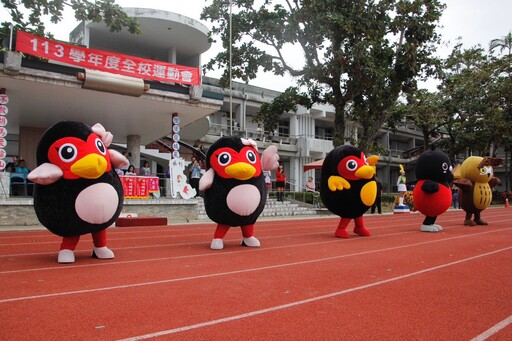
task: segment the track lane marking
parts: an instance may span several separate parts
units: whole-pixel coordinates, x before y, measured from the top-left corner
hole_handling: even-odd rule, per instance
[[[495,230],[469,235],[460,236],[449,238],[422,242],[398,246],[360,252],[329,257],[320,258],[303,261],[278,264],[274,265],[252,268],[215,273],[203,275],[185,277],[163,280],[106,287],[102,287],[93,289],[71,291],[20,297],[3,299],[0,299],[0,304],[4,303],[45,298],[80,294],[97,292],[148,286],[179,282],[198,279],[211,278],[252,272],[289,267],[322,262],[351,257],[377,253],[381,252],[398,250],[406,248],[442,242],[450,240],[472,237],[472,236],[485,234],[493,232],[501,232],[504,230]],[[504,251],[512,248],[512,246],[500,250]]]
[[[202,236],[206,234],[193,233],[195,234],[190,234],[175,236],[158,236],[142,238],[109,238],[109,241],[140,240],[144,239],[171,238],[197,236]],[[155,247],[171,246],[178,245],[178,246],[204,244],[210,242],[197,242],[195,243],[187,243],[150,245],[146,245],[114,248],[117,250],[131,249]],[[284,238],[282,237],[299,236],[322,234],[332,232],[331,230],[327,231],[319,231],[317,230],[313,232],[289,235],[282,235],[260,236],[257,239]],[[50,252],[25,253],[19,254],[0,254],[0,258],[3,257],[28,256],[37,255],[44,255],[55,254],[54,250]],[[12,246],[33,245],[36,243],[30,243],[0,244],[0,246]],[[371,228],[371,230],[379,230],[396,227],[396,225],[392,225],[388,226],[380,226]],[[61,241],[50,241],[46,242],[37,243],[37,245],[58,243]],[[491,223],[507,222],[511,219],[507,219],[503,220],[499,220],[491,221]],[[297,230],[295,226],[291,228],[280,229],[276,231]],[[75,252],[90,252],[90,249],[80,249]],[[457,227],[461,227],[459,225],[451,227],[445,227],[445,230]],[[240,239],[232,239],[225,239],[225,241],[236,241]],[[412,231],[406,231],[407,233],[412,232],[418,232],[420,229]],[[456,221],[454,219],[444,221],[447,222]],[[321,226],[317,228],[329,228],[326,226]],[[311,228],[310,226],[306,226],[303,228]],[[463,228],[475,228],[466,226]],[[211,233],[207,235],[211,237]],[[84,240],[85,241],[93,241],[91,240]],[[404,226],[408,228],[408,225]],[[378,235],[373,237],[379,237]]]
[[[470,341],[482,341],[486,340],[500,331],[512,323],[512,315],[498,323],[483,333],[477,336]]]
[[[201,235],[206,234],[210,236],[214,230],[212,226],[207,226],[203,228],[197,228],[184,230],[181,228],[189,226],[183,225],[177,225],[155,230],[158,226],[150,231],[146,230],[134,231],[124,231],[124,229],[131,228],[139,228],[135,227],[110,228],[110,240],[134,240],[162,238],[162,235],[154,236],[132,238],[128,237],[124,238],[112,238],[112,236],[117,236],[123,234],[137,234],[165,232],[174,233],[181,232],[186,234],[170,235],[164,235],[164,237],[174,238]],[[311,222],[304,220],[298,220],[293,228],[278,228],[283,226],[282,221],[276,224],[272,221],[258,221],[262,226],[258,227],[263,231],[270,229],[273,231],[283,231],[293,229],[306,229],[311,228]],[[396,226],[397,221],[402,225],[415,222],[419,216],[418,214],[406,216],[402,215],[398,218],[385,220],[384,224],[390,224],[387,226],[367,226],[370,230]],[[0,241],[7,239],[21,238],[25,239],[36,238],[60,238],[52,234],[45,230],[38,235],[16,236],[2,236],[0,233]],[[338,221],[340,217],[319,218],[311,219],[320,221],[325,228],[332,227],[336,225],[328,224],[327,220],[334,220]],[[34,242],[19,242],[21,243],[0,244],[0,246],[27,245],[34,245]],[[441,223],[456,221],[461,221],[460,217],[448,217],[451,219],[443,219]],[[380,216],[365,216],[365,218],[375,217],[368,221],[386,218],[388,215],[382,215]],[[492,218],[497,218],[501,216],[511,216],[505,212],[502,214],[495,214]],[[54,244],[55,241],[38,242],[38,244]],[[189,233],[193,231],[197,231],[197,233]],[[447,215],[441,218],[448,218]],[[290,222],[295,220],[285,220]],[[395,215],[389,215],[391,218]],[[451,216],[454,214],[448,214]]]
[[[211,252],[199,254],[166,257],[162,257],[146,259],[140,259],[125,261],[115,261],[102,263],[65,266],[60,265],[52,267],[34,268],[14,270],[0,271],[0,275],[16,273],[51,270],[65,270],[70,269],[108,266],[112,266],[145,262],[182,259],[197,257],[222,256],[232,256],[230,255],[246,252],[261,252],[270,251],[278,249],[317,245],[321,245],[335,243],[339,243],[340,239],[334,238],[329,241],[284,245],[254,249],[223,252]],[[196,243],[166,244],[146,246],[132,247],[117,248],[114,250],[131,250],[145,248],[177,246],[204,245],[204,242],[198,242]],[[449,240],[456,238],[476,236],[487,233],[502,232],[506,230],[511,230],[512,228],[506,228],[505,230],[501,229],[474,233],[467,235],[447,238],[435,241]],[[406,231],[373,236],[374,239],[388,237],[412,234],[419,231]],[[44,255],[55,255],[55,252],[46,252],[42,253],[16,254],[0,256],[0,257],[6,257]],[[90,250],[77,250],[74,254],[81,254],[90,253]],[[283,238],[298,235],[294,234],[272,237],[264,237],[267,238]],[[357,238],[345,240],[345,242],[353,242],[360,241],[363,239]],[[225,239],[228,242],[238,241],[240,239]],[[307,234],[300,234],[300,236],[319,234],[318,232]],[[445,228],[445,230],[454,228],[458,227]]]
[[[355,287],[307,299],[258,310],[246,313],[213,320],[191,325],[176,328],[122,339],[119,341],[135,341],[164,336],[215,325],[242,319],[286,309],[306,304],[339,296],[350,293],[393,282],[445,268],[473,260],[493,255],[498,253],[507,251],[512,249],[512,246],[471,257],[425,269],[399,276],[379,281],[373,283]],[[510,323],[507,318],[507,323],[499,329],[503,328]]]

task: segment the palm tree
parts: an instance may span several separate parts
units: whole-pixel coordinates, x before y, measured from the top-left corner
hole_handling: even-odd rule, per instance
[[[508,33],[508,34],[501,38],[493,39],[489,44],[489,51],[492,52],[497,48],[500,48],[500,52],[501,54],[504,50],[508,49],[508,55],[512,55],[512,31]]]

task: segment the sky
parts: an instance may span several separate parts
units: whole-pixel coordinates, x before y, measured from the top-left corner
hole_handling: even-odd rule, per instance
[[[446,57],[460,38],[465,48],[469,48],[479,44],[486,49],[492,39],[501,38],[512,30],[512,20],[509,19],[512,12],[512,0],[445,0],[446,8],[443,13],[440,32],[443,37],[444,45],[438,49],[439,56]],[[199,21],[202,8],[212,2],[203,0],[117,0],[116,3],[123,7],[141,7],[159,9],[177,13]],[[278,77],[271,74],[260,72],[256,80],[251,80],[250,84],[278,91],[283,91],[293,83],[293,77]],[[47,25],[48,29],[57,39],[67,41],[69,32],[79,23],[74,20],[73,11],[66,11],[64,20],[57,25]],[[202,57],[203,63],[207,62],[222,49],[217,45],[213,45]],[[0,8],[0,20],[3,21],[8,19],[7,10]],[[220,77],[221,71],[210,71],[205,74],[211,77]],[[292,57],[300,56],[300,52],[291,50],[288,54]],[[206,27],[211,28],[210,22],[202,22]]]

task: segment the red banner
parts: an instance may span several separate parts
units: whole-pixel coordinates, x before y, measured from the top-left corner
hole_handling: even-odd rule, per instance
[[[155,193],[159,192],[159,177],[131,176],[120,176],[121,181],[123,186],[124,193],[124,197],[128,199],[145,199],[149,198],[149,193]]]
[[[158,81],[169,82],[192,85],[200,85],[200,77],[199,68],[190,67],[173,64],[126,55],[76,46],[55,41],[27,33],[22,31],[17,31],[16,50],[25,53],[39,57],[96,70],[132,77]]]

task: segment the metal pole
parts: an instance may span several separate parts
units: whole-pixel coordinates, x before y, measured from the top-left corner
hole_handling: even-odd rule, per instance
[[[9,46],[9,50],[12,51],[12,47],[13,33],[13,26],[11,23],[10,28],[10,37]]]
[[[233,135],[233,122],[232,101],[232,0],[230,0],[229,4],[230,8],[229,17],[229,75],[230,107],[230,135]]]

